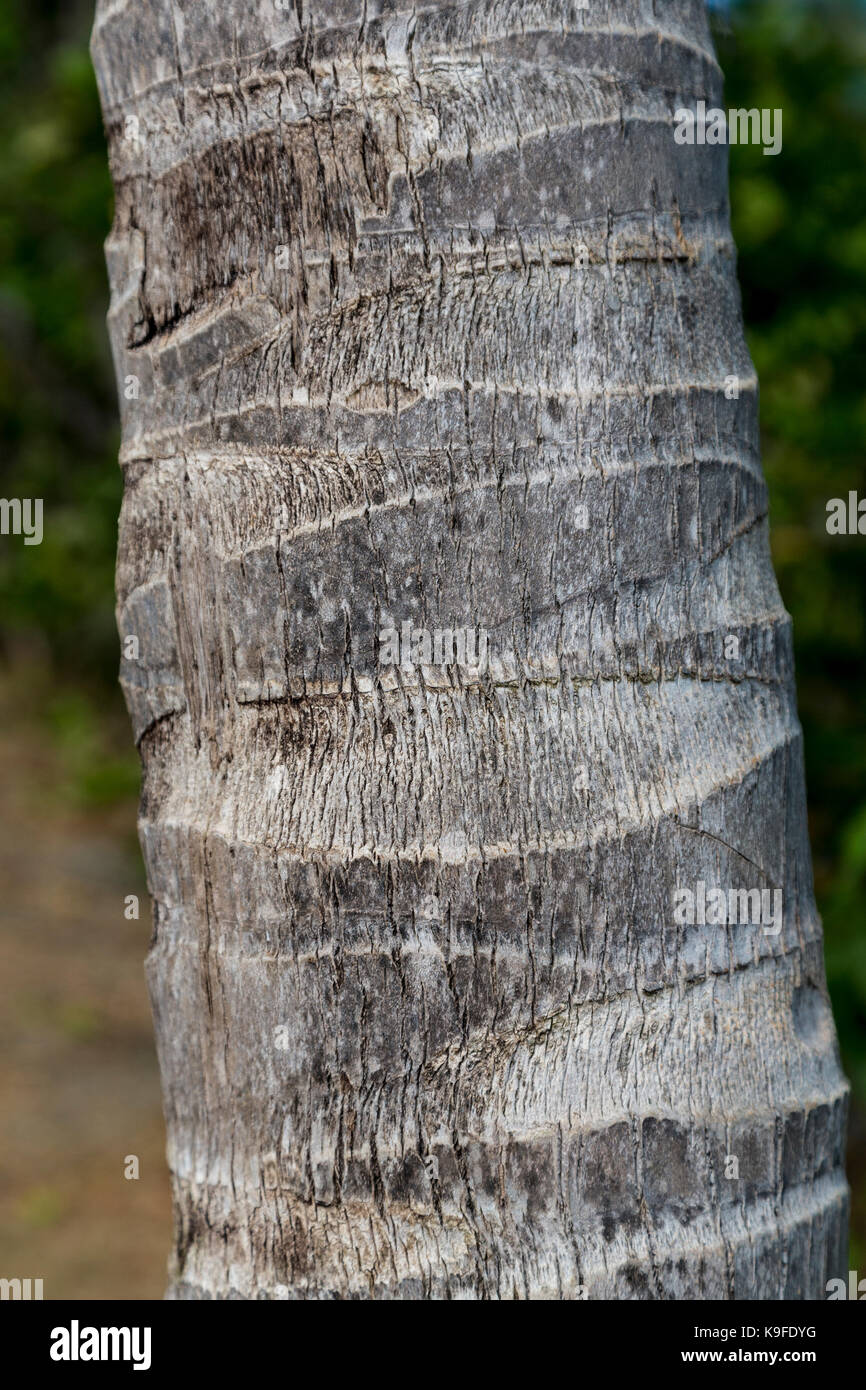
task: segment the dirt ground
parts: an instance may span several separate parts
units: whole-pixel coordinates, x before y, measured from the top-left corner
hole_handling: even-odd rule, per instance
[[[44,1299],[161,1299],[172,1229],[158,1078],[143,965],[150,934],[150,912],[135,837],[135,803],[126,799],[109,810],[83,811],[57,794],[62,771],[52,740],[26,721],[3,719],[0,735],[0,1172],[0,1277],[43,1279]],[[142,904],[139,921],[124,919],[124,898],[137,893]],[[139,1159],[139,1179],[123,1176],[131,1155]]]

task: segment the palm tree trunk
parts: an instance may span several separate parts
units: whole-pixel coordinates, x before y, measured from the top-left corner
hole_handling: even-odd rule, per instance
[[[789,622],[771,571],[754,376],[744,339],[727,210],[726,148],[675,143],[674,109],[723,98],[703,5],[696,0],[426,0],[298,0],[293,5],[99,1],[93,40],[118,202],[110,241],[111,331],[122,395],[125,492],[117,569],[122,678],[145,768],[140,827],[155,915],[148,969],[164,1090],[176,1218],[172,1298],[816,1298],[846,1265],[845,1082],[840,1071],[812,887]],[[782,927],[682,920],[683,893],[701,886],[783,894]],[[455,628],[488,645],[485,661],[451,659]]]

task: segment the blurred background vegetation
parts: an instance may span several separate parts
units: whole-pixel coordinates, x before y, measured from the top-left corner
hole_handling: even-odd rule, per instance
[[[828,537],[824,512],[828,499],[866,490],[866,11],[860,0],[720,0],[715,7],[718,53],[727,77],[726,104],[784,109],[784,151],[770,159],[757,146],[731,149],[731,205],[749,341],[760,379],[764,466],[770,487],[773,552],[782,593],[794,620],[817,893],[826,928],[828,975],[846,1068],[854,1086],[849,1174],[854,1192],[852,1268],[866,1269],[866,595],[866,537]],[[46,525],[41,547],[0,539],[0,683],[6,738],[17,750],[3,765],[38,790],[38,817],[96,835],[109,827],[132,857],[138,766],[116,680],[118,649],[113,610],[113,568],[121,490],[115,386],[104,321],[108,298],[102,244],[111,220],[111,191],[97,96],[87,48],[92,0],[0,0],[0,495],[44,498]],[[62,1225],[64,1202],[50,1187],[15,1197],[8,1230],[22,1238],[33,1210]],[[72,998],[58,1017],[91,1020],[69,1034],[68,1045],[87,1046],[99,1033],[99,1006]],[[159,1296],[162,1269],[126,1280],[125,1295]],[[26,824],[27,801],[5,796],[6,813]],[[117,1296],[94,1277],[94,1297]],[[161,1175],[152,1201],[165,1201]]]

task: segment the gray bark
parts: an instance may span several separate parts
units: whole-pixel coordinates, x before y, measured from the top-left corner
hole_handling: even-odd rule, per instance
[[[93,42],[118,202],[110,241],[111,331],[122,395],[125,486],[118,563],[118,624],[129,645],[121,674],[144,764],[140,827],[155,915],[148,969],[164,1091],[176,1219],[170,1295],[176,1298],[817,1298],[846,1263],[845,1082],[840,1071],[812,887],[789,624],[771,571],[754,374],[744,341],[728,217],[726,149],[674,144],[673,111],[723,97],[703,5],[695,0],[425,0],[303,0],[282,11],[269,0],[99,0]],[[673,894],[699,884],[783,890],[783,929],[677,923]],[[478,628],[490,635],[488,664],[383,665],[379,633],[407,622],[417,629]]]

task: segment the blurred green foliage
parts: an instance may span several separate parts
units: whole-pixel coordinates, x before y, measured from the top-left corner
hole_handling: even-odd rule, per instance
[[[826,502],[853,489],[866,497],[866,16],[859,0],[739,0],[719,13],[716,42],[727,80],[726,105],[783,108],[784,151],[769,158],[757,146],[731,149],[731,202],[749,340],[761,382],[764,463],[770,489],[773,550],[781,589],[794,620],[818,899],[826,922],[828,972],[847,1070],[866,1107],[866,584],[866,537],[829,537],[824,526]],[[102,244],[111,220],[111,191],[98,103],[87,47],[92,5],[48,0],[0,0],[0,495],[44,498],[46,539],[38,548],[0,541],[0,652],[8,664],[35,652],[50,675],[28,690],[64,758],[76,793],[88,801],[132,795],[135,757],[103,739],[105,709],[117,712],[113,568],[120,497],[115,389],[104,324],[107,296]]]
[[[107,286],[102,245],[111,220],[111,189],[96,89],[87,47],[92,5],[0,0],[0,496],[43,497],[46,522],[42,545],[26,548],[6,537],[0,543],[0,616],[5,648],[22,638],[49,657],[57,680],[113,681],[117,663],[117,642],[113,611],[113,573],[117,518],[122,487],[117,461],[117,410],[114,380],[105,328]]]

